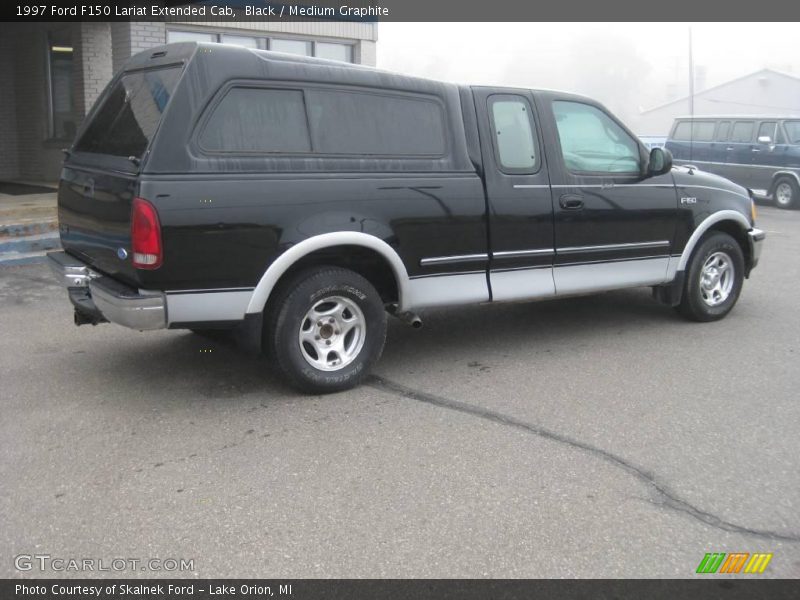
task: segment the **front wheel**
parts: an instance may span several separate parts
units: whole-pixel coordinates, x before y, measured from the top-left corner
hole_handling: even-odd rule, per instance
[[[778,208],[787,209],[795,208],[798,204],[798,196],[800,196],[800,188],[797,183],[793,178],[783,177],[776,181],[773,194],[775,204]]]
[[[360,383],[381,355],[385,341],[387,326],[383,302],[372,284],[359,274],[349,270],[335,267],[319,267],[300,272],[282,286],[271,305],[265,341],[280,370],[289,382],[302,391],[313,393],[329,393],[352,388]]]
[[[744,277],[744,258],[741,248],[734,238],[724,232],[714,232],[703,240],[693,253],[686,275],[681,303],[676,307],[679,313],[691,320],[703,322],[718,320],[727,315],[735,304],[741,291]]]

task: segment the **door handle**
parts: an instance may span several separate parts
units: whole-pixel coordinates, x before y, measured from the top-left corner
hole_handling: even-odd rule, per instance
[[[761,150],[758,148],[751,148],[751,152],[755,153],[759,153]]]
[[[576,194],[565,194],[560,197],[559,202],[560,207],[565,210],[580,210],[584,208],[583,196]]]
[[[733,151],[735,148],[730,146],[725,148],[727,149],[725,150],[729,151]]]

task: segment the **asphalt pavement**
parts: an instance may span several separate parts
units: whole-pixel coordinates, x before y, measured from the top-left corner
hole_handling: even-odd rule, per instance
[[[734,311],[720,323],[691,324],[652,300],[648,288],[556,301],[447,309],[424,312],[425,327],[418,331],[392,319],[386,350],[367,386],[331,396],[301,396],[281,383],[264,360],[247,354],[224,339],[207,339],[185,331],[137,333],[114,325],[74,327],[69,301],[42,264],[0,268],[0,577],[86,576],[92,573],[16,570],[14,557],[32,555],[110,561],[115,558],[194,560],[188,577],[691,577],[707,552],[771,552],[774,557],[762,577],[800,577],[800,213],[761,207],[758,225],[769,232],[761,263],[751,276]],[[98,574],[130,577],[163,575],[137,568]]]

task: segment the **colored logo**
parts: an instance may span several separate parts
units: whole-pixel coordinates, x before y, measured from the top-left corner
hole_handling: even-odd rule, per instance
[[[751,574],[760,574],[764,572],[767,566],[773,557],[773,553],[706,553],[704,557],[697,568],[696,573],[705,574],[736,574],[740,573]]]

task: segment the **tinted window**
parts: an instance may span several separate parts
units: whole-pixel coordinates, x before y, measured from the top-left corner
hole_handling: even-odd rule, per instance
[[[728,121],[723,121],[719,123],[715,139],[718,141],[727,141],[729,136],[731,123]]]
[[[496,145],[498,163],[506,170],[520,170],[529,172],[535,168],[537,161],[537,154],[530,110],[527,102],[522,98],[511,96],[493,96],[491,102],[492,121]]]
[[[762,122],[759,127],[757,138],[765,136],[769,137],[772,143],[776,143],[776,136],[777,122]]]
[[[788,143],[795,144],[800,143],[800,121],[786,121],[784,125],[788,138]]]
[[[156,130],[168,101],[173,92],[181,72],[181,67],[151,70],[126,74],[116,83],[76,145],[75,151],[126,157],[142,157]]]
[[[607,114],[594,106],[575,102],[558,101],[553,103],[563,158],[566,165],[570,170],[579,172],[624,173],[638,172],[640,168],[639,146],[634,139]]]
[[[373,93],[306,89],[306,100],[312,135],[314,152],[325,154],[412,156],[439,156],[445,153],[445,130],[442,110],[438,103],[426,100]]]
[[[711,121],[697,121],[693,122],[685,121],[679,123],[672,139],[680,141],[709,141],[713,140],[715,127],[715,122]]]
[[[302,91],[247,88],[232,88],[215,109],[200,138],[200,144],[205,150],[236,152],[292,153],[308,153],[311,149]]]
[[[753,138],[754,124],[752,121],[739,121],[734,124],[730,141],[733,142],[744,143],[751,142]]]

